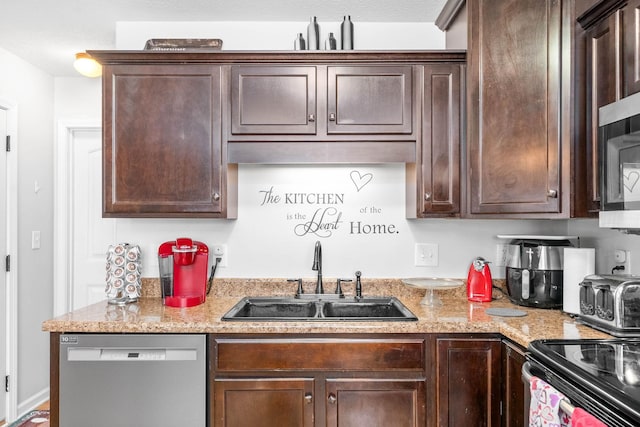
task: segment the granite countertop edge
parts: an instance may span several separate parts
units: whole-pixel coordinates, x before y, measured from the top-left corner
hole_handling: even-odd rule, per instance
[[[442,306],[434,308],[420,305],[424,290],[409,288],[397,280],[386,279],[367,283],[368,296],[381,295],[394,295],[418,317],[418,321],[276,321],[272,322],[250,321],[224,321],[220,319],[242,296],[289,295],[287,287],[284,292],[273,286],[274,280],[229,279],[220,283],[204,304],[189,308],[175,308],[163,306],[160,296],[151,291],[143,295],[138,302],[120,306],[110,304],[105,300],[43,322],[41,330],[49,332],[78,333],[161,333],[276,334],[384,334],[460,333],[498,334],[526,348],[531,341],[541,339],[574,339],[611,338],[611,336],[581,324],[569,315],[557,309],[538,309],[514,305],[509,299],[498,292],[493,296],[497,298],[488,304],[467,301],[464,285],[457,289],[435,292],[443,301]],[[527,314],[522,317],[505,317],[489,315],[485,310],[490,307],[515,309]],[[155,289],[155,280],[146,284],[151,289]]]

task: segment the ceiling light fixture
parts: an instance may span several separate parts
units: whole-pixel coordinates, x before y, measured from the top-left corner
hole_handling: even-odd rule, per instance
[[[81,74],[88,77],[98,77],[102,75],[102,66],[93,58],[88,54],[84,52],[79,52],[81,53],[76,53],[76,58],[74,62],[74,68]]]

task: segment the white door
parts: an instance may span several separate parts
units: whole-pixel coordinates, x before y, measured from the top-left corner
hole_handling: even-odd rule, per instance
[[[106,254],[109,245],[115,243],[115,220],[102,218],[102,168],[101,164],[102,138],[100,129],[76,130],[72,134],[70,155],[72,164],[70,170],[71,219],[70,223],[71,239],[71,287],[72,305],[69,309],[74,310],[105,299]]]
[[[0,108],[0,267],[2,270],[0,273],[0,334],[0,379],[4,379],[7,374],[6,351],[7,338],[9,335],[7,329],[7,313],[9,313],[7,302],[7,285],[8,283],[4,260],[7,254],[7,190],[7,153],[5,147],[8,119],[6,110]],[[6,394],[5,387],[0,384],[0,420],[6,419]]]

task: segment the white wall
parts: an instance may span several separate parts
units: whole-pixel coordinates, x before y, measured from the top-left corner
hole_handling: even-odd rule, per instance
[[[18,157],[18,253],[12,255],[12,260],[17,260],[18,280],[18,400],[19,410],[33,403],[40,396],[46,398],[49,381],[49,335],[41,331],[41,323],[52,316],[53,282],[53,197],[53,95],[54,83],[52,77],[0,47],[0,97],[10,100],[18,106],[17,146]],[[41,249],[31,250],[31,230],[41,230]],[[35,192],[36,183],[40,190]]]
[[[358,268],[367,277],[397,277],[420,276],[465,277],[470,262],[476,256],[495,259],[496,234],[566,234],[566,221],[474,220],[441,219],[407,220],[404,209],[404,169],[403,165],[325,166],[300,167],[293,166],[239,165],[239,203],[237,220],[194,220],[118,219],[117,228],[118,240],[140,244],[145,255],[143,274],[148,277],[157,276],[156,250],[161,242],[183,236],[189,236],[211,245],[221,243],[228,244],[229,264],[216,273],[221,277],[312,277],[311,264],[315,240],[322,240],[323,246],[325,277],[349,277]],[[117,25],[117,47],[121,49],[140,49],[149,38],[174,37],[218,37],[223,39],[225,49],[291,49],[296,32],[306,32],[306,23],[174,23],[122,22]],[[343,215],[341,227],[330,237],[319,237],[315,235],[297,236],[292,229],[296,222],[286,215],[300,213],[309,217],[319,206],[261,205],[260,191],[265,189],[267,183],[281,193],[323,191],[345,193],[345,202],[338,208]],[[363,24],[355,22],[356,49],[441,49],[444,45],[444,36],[433,24]],[[92,112],[99,121],[99,109],[92,98],[100,90],[93,79],[56,79],[56,117],[72,120]],[[414,243],[436,243],[439,248],[438,267],[414,267]],[[350,221],[393,224],[398,232],[381,235],[354,235],[349,232]],[[348,175],[354,168],[363,174],[372,173],[378,182],[370,185],[371,193],[355,191]],[[321,23],[323,33],[336,30],[338,23]],[[362,207],[378,207],[383,213],[360,213]],[[493,276],[504,277],[502,269],[496,268]],[[343,173],[342,181],[333,179]]]
[[[222,38],[224,50],[292,50],[297,34],[301,32],[307,41],[307,22],[118,22],[116,28],[116,49],[142,49],[149,38]],[[359,50],[412,49],[444,49],[445,35],[432,23],[363,23],[354,21],[354,48]],[[340,47],[340,22],[320,22],[321,48],[330,32],[333,32]]]

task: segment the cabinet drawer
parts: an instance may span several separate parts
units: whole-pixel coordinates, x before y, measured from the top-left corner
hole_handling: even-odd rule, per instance
[[[215,339],[215,368],[217,372],[283,370],[309,371],[322,370],[378,371],[387,370],[421,371],[425,369],[425,340],[420,338],[412,339],[332,339],[328,338],[310,339]]]

